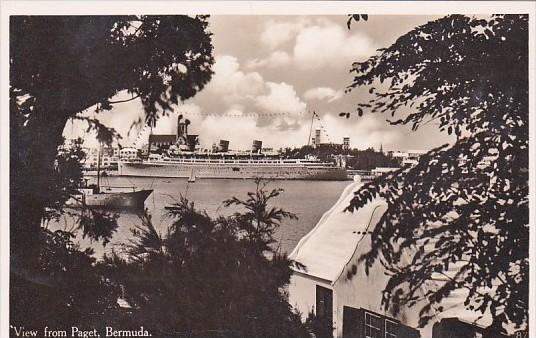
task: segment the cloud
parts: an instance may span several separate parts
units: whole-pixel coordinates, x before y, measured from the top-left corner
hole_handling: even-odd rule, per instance
[[[277,21],[271,20],[267,22],[263,31],[260,37],[261,42],[270,49],[273,49],[277,47],[294,39],[297,33],[305,26],[308,21],[309,20],[301,19],[300,20],[290,21],[285,22],[281,21]]]
[[[350,137],[350,143],[351,147],[356,147],[360,149],[365,149],[371,147],[379,149],[380,145],[392,144],[396,144],[402,136],[400,129],[390,126],[383,120],[381,116],[367,114],[359,118],[354,117],[349,119],[339,117],[337,113],[325,113],[320,118],[320,122],[314,124],[312,129],[318,129],[321,124],[324,127],[325,133],[322,133],[321,142],[325,142],[342,143],[342,138],[346,136]]]
[[[318,87],[307,90],[304,94],[304,98],[308,100],[325,100],[328,102],[332,102],[337,100],[341,98],[344,94],[342,90],[337,91],[329,87]]]
[[[270,68],[277,68],[291,63],[292,59],[288,53],[284,51],[275,51],[270,54],[268,58],[262,59],[255,58],[251,60],[247,63],[246,67],[250,69],[266,66]]]
[[[240,66],[236,57],[227,55],[216,56],[215,63],[213,67],[214,75],[205,90],[211,92],[220,96],[227,102],[231,104],[239,102],[245,99],[250,99],[260,94],[266,90],[263,78],[258,72],[244,72],[240,70]]]
[[[140,99],[136,99],[131,101],[114,104],[112,110],[108,111],[103,111],[97,114],[95,111],[96,106],[93,106],[81,112],[79,115],[84,118],[98,119],[104,126],[114,129],[122,137],[116,142],[124,146],[131,145],[139,132],[144,125],[145,119],[145,114]],[[96,147],[99,143],[96,138],[95,131],[87,131],[89,125],[86,121],[80,120],[73,120],[66,123],[62,134],[67,140],[74,139],[79,137],[84,138],[86,146]],[[125,91],[122,91],[110,99],[113,101],[119,101],[128,99],[132,96]]]
[[[371,39],[365,34],[358,32],[350,32],[335,24],[328,22],[318,25],[308,26],[300,31],[296,38],[296,43],[293,50],[293,56],[295,64],[303,69],[319,69],[327,67],[340,67],[340,63],[349,63],[364,60],[375,53],[376,47]]]
[[[280,83],[268,82],[266,83],[270,90],[268,94],[257,97],[256,102],[256,106],[268,112],[279,113],[294,113],[294,114],[303,112],[306,108],[306,104],[299,98],[293,86],[283,82]]]
[[[251,69],[264,67],[275,68],[291,64],[302,70],[307,70],[327,68],[340,68],[341,64],[346,67],[356,61],[363,61],[375,54],[378,47],[368,35],[357,30],[349,31],[341,25],[328,20],[303,20],[295,22],[279,22],[269,21],[261,36],[261,41],[265,47],[271,50],[278,48],[278,50],[273,52],[266,58],[256,58],[249,61],[247,66]]]

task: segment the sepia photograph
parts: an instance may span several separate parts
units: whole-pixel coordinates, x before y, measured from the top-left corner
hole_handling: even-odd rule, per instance
[[[339,338],[528,338],[534,334],[534,243],[534,158],[534,92],[534,3],[527,2],[464,4],[402,2],[373,5],[356,2],[236,2],[131,2],[59,2],[2,3],[2,297],[2,336],[16,337]]]

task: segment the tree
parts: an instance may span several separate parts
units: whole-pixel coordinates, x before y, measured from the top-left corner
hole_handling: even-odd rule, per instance
[[[30,261],[36,254],[27,248],[36,248],[40,224],[44,210],[50,201],[50,186],[56,184],[50,178],[54,176],[54,162],[58,148],[63,143],[62,132],[66,122],[70,119],[85,119],[76,114],[94,106],[97,111],[110,110],[116,102],[109,100],[118,93],[126,91],[142,102],[148,123],[153,125],[159,114],[171,110],[173,105],[194,95],[210,80],[213,61],[210,34],[207,30],[208,24],[205,16],[190,17],[184,16],[12,16],[10,20],[10,134],[12,146],[10,150],[11,170],[11,256],[17,263]],[[110,142],[116,133],[103,126],[97,119],[85,118],[102,142]]]
[[[356,169],[365,170],[370,170],[374,169],[378,167],[399,167],[401,163],[396,159],[392,158],[392,156],[388,156],[379,151],[376,151],[372,148],[364,150],[350,150],[349,153],[351,156],[347,161],[348,168]]]
[[[371,182],[357,192],[348,209],[354,210],[377,196],[386,200],[388,208],[372,235],[372,249],[360,259],[365,262],[367,269],[380,260],[391,275],[383,296],[383,304],[396,310],[402,305],[413,305],[420,299],[423,286],[439,277],[443,281],[436,281],[436,288],[423,288],[430,303],[421,309],[421,326],[429,320],[431,308],[441,311],[440,303],[455,289],[465,288],[469,291],[464,303],[468,309],[491,314],[493,321],[490,330],[500,331],[507,322],[520,327],[527,324],[529,267],[528,262],[529,229],[528,218],[528,15],[496,15],[488,19],[471,18],[461,15],[452,15],[430,22],[403,35],[391,46],[364,62],[354,64],[355,78],[349,89],[369,85],[373,100],[358,104],[357,111],[389,113],[394,117],[393,124],[410,124],[415,129],[431,121],[437,121],[441,130],[457,136],[456,142],[434,149],[421,158],[417,166],[403,168]]]
[[[213,62],[211,37],[206,16],[11,16],[10,21],[10,227],[11,286],[10,299],[11,322],[28,326],[30,317],[37,327],[44,327],[61,313],[67,313],[86,300],[85,295],[94,295],[90,303],[97,306],[81,307],[72,312],[71,322],[82,322],[91,315],[103,314],[107,307],[113,307],[117,298],[108,296],[114,289],[109,289],[95,265],[90,252],[79,250],[72,242],[70,232],[51,232],[43,226],[50,217],[56,217],[64,212],[64,203],[80,179],[79,162],[81,155],[74,150],[68,153],[62,150],[64,126],[69,119],[84,119],[101,142],[108,143],[118,136],[114,130],[107,128],[96,119],[82,117],[79,113],[89,108],[101,113],[122,102],[139,99],[146,114],[146,123],[153,125],[160,114],[166,114],[178,103],[195,95],[211,79]],[[78,220],[78,227],[92,239],[107,243],[116,227],[114,215],[89,211]],[[119,93],[131,94],[130,99],[115,101],[110,100]],[[84,285],[78,280],[88,277],[88,283]],[[28,294],[44,295],[25,299]],[[55,299],[53,308],[49,304],[49,299]],[[65,318],[63,325],[68,326],[69,321]]]
[[[164,336],[180,332],[201,336],[210,332],[226,332],[232,336],[243,337],[307,337],[307,332],[301,323],[300,316],[292,311],[283,291],[284,286],[289,283],[291,273],[289,260],[270,245],[274,242],[273,233],[283,218],[295,217],[292,213],[276,208],[269,208],[268,203],[282,192],[279,188],[267,192],[258,181],[256,192],[248,194],[247,200],[233,198],[225,202],[226,206],[237,205],[244,209],[228,217],[212,218],[203,211],[197,211],[193,203],[182,197],[169,212],[174,222],[163,237],[157,232],[148,216],[143,217],[144,221],[134,233],[136,239],[129,247],[126,258],[116,255],[106,258],[105,267],[109,273],[109,278],[117,285],[123,285],[126,299],[132,307],[133,317],[136,322],[141,323],[155,335]]]

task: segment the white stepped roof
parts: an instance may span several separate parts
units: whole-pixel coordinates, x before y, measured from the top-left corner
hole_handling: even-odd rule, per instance
[[[315,227],[305,236],[301,240],[288,257],[306,267],[295,266],[293,269],[298,272],[327,281],[332,285],[336,282],[348,263],[352,258],[365,232],[372,232],[387,208],[385,201],[379,198],[371,201],[361,208],[353,212],[345,212],[355,192],[363,185],[359,182],[354,182],[345,188],[339,199],[332,208],[325,213]],[[453,291],[441,302],[444,310],[435,312],[436,318],[456,317],[468,322],[486,326],[491,323],[491,316],[487,313],[483,315],[477,312],[466,309],[463,303],[468,294],[468,289],[458,289]],[[449,270],[444,273],[443,277],[454,276],[465,263],[459,262],[450,265]],[[439,288],[443,281],[439,278],[435,282],[427,283],[424,289]],[[434,250],[433,239],[427,246],[427,251]]]
[[[352,257],[363,232],[372,231],[386,209],[386,203],[379,199],[371,202],[354,212],[344,212],[345,208],[349,205],[355,191],[363,184],[359,182],[353,182],[344,190],[339,199],[331,209],[325,213],[315,227],[305,236],[301,240],[289,256],[289,258],[305,266],[305,269],[295,268],[296,271],[334,283],[342,272],[345,266]]]

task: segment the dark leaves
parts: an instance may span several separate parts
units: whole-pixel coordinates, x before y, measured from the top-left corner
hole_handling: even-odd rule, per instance
[[[350,31],[352,21],[355,21],[359,22],[361,18],[363,21],[367,21],[368,19],[368,15],[364,14],[348,14],[347,27]]]
[[[420,158],[418,165],[400,169],[363,186],[350,203],[349,210],[359,208],[376,198],[383,198],[388,204],[388,209],[372,235],[372,250],[361,257],[367,271],[383,257],[381,261],[390,276],[383,299],[384,306],[397,310],[402,305],[415,307],[423,289],[430,304],[421,304],[420,325],[425,325],[432,316],[431,310],[440,306],[453,290],[464,288],[470,291],[464,302],[468,309],[492,315],[494,322],[525,325],[527,318],[528,276],[528,173],[528,82],[527,15],[494,16],[492,20],[475,19],[459,15],[452,15],[420,26],[400,37],[393,45],[352,68],[355,73],[353,88],[379,81],[387,85],[386,91],[368,91],[375,96],[371,103],[371,111],[403,115],[391,123],[409,125],[414,130],[430,122],[437,122],[440,129],[458,138],[450,144],[433,150]]]
[[[210,217],[203,211],[197,210],[193,203],[181,197],[169,212],[174,224],[162,235],[157,232],[148,214],[141,215],[143,224],[136,227],[134,232],[135,238],[128,248],[128,260],[117,256],[108,257],[105,263],[108,278],[123,286],[125,298],[132,306],[132,318],[145,326],[152,327],[153,335],[165,336],[165,332],[188,332],[210,328],[216,330],[229,330],[241,332],[240,336],[255,337],[267,336],[308,337],[298,317],[293,314],[282,290],[289,281],[291,261],[273,247],[273,231],[284,217],[296,217],[291,213],[269,206],[269,202],[281,193],[281,189],[264,190],[266,184],[258,181],[255,192],[249,193],[246,199],[232,198],[224,202],[228,206],[238,206],[240,211],[228,217]]]

